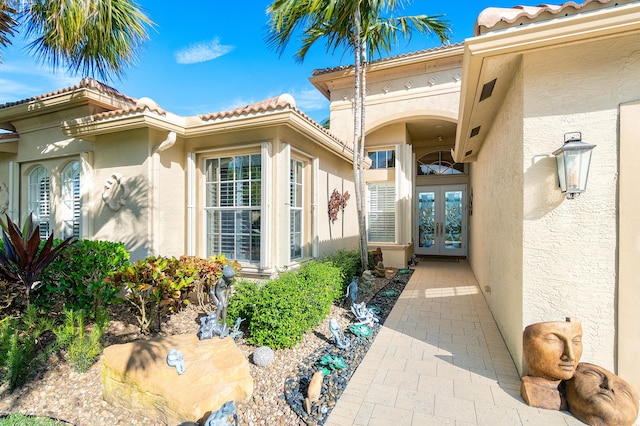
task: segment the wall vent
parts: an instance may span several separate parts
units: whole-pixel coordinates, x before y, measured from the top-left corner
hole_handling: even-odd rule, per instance
[[[478,126],[472,129],[470,134],[470,138],[477,136],[480,132],[481,126]]]
[[[481,102],[486,99],[490,97],[491,97],[493,91],[496,83],[497,79],[493,79],[493,80],[489,82],[484,84],[481,93],[479,102]]]

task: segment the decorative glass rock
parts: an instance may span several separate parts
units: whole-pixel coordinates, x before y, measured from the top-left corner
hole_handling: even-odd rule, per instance
[[[367,325],[363,324],[354,324],[349,327],[349,329],[352,333],[358,337],[364,338],[368,338],[371,336],[372,332],[370,328]]]

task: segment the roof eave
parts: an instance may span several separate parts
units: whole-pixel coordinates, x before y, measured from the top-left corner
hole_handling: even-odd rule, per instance
[[[267,111],[251,114],[235,116],[230,116],[204,121],[198,125],[189,126],[186,130],[185,137],[193,137],[268,127],[286,126],[311,139],[324,148],[350,162],[353,161],[351,148],[328,132],[296,109],[287,108],[277,110]]]
[[[395,57],[382,59],[368,64],[367,74],[422,63],[426,60],[431,61],[455,57],[462,55],[464,50],[464,45],[462,44],[432,50],[428,50],[411,54],[402,55]],[[328,99],[330,100],[329,82],[345,78],[353,78],[355,72],[353,66],[337,69],[334,71],[328,71],[309,77],[309,81]]]
[[[13,121],[29,117],[33,117],[41,114],[53,112],[84,104],[92,104],[110,110],[120,109],[126,106],[130,106],[130,103],[118,99],[108,94],[98,92],[89,88],[80,88],[75,90],[66,92],[53,94],[43,98],[35,99],[9,106],[0,109],[0,121],[5,122]]]
[[[488,70],[490,62],[497,59],[506,60],[518,57],[526,52],[543,50],[563,45],[571,45],[593,40],[629,34],[640,33],[640,3],[633,3],[582,15],[577,14],[562,19],[545,21],[467,39],[465,43],[458,125],[453,159],[458,162],[466,162],[475,161],[480,150],[485,136],[492,125],[492,121],[482,123],[478,121],[478,116],[495,117],[495,115],[481,110],[485,107],[479,101],[483,85],[494,78]],[[472,137],[471,130],[479,126],[482,128],[481,133]],[[494,102],[495,108],[500,107]]]
[[[172,131],[179,135],[183,136],[186,134],[184,125],[170,120],[162,116],[145,110],[129,114],[125,114],[96,120],[91,116],[68,120],[61,123],[61,128],[65,135],[80,138],[87,140],[95,140],[95,136],[131,130],[142,128],[150,128],[167,131]]]

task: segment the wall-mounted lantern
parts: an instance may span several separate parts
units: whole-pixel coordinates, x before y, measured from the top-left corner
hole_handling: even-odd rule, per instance
[[[564,145],[553,153],[556,157],[559,181],[561,192],[566,194],[566,199],[573,199],[586,190],[589,169],[592,150],[596,145],[588,144],[581,141],[581,132],[565,133]]]

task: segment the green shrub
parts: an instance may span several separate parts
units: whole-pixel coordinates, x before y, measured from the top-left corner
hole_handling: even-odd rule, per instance
[[[297,272],[297,276],[300,283],[300,292],[307,302],[306,307],[307,324],[309,328],[314,327],[323,321],[326,316],[329,315],[332,303],[340,298],[342,294],[342,273],[340,269],[328,263],[311,261],[304,264]]]
[[[2,382],[8,382],[9,389],[13,390],[24,383],[29,373],[37,362],[42,360],[48,353],[47,349],[40,346],[42,334],[52,328],[52,321],[38,316],[36,308],[32,305],[25,309],[21,317],[7,317],[0,320],[0,377]],[[41,358],[37,356],[43,354]]]
[[[279,278],[268,282],[257,294],[249,326],[249,343],[269,346],[275,349],[294,346],[301,341],[303,334],[319,324],[330,312],[331,305],[341,294],[341,270],[331,264],[312,261],[305,264],[297,271],[282,273]]]
[[[245,324],[249,324],[253,316],[254,307],[259,296],[259,286],[254,282],[247,280],[236,280],[232,287],[232,292],[229,300],[227,312],[227,324],[233,324],[238,318],[242,318],[245,320]]]
[[[345,289],[351,281],[353,277],[360,276],[363,271],[361,263],[360,252],[357,250],[347,251],[349,250],[339,250],[331,255],[326,257],[324,261],[329,262],[340,269],[343,274],[342,279],[343,289]]]
[[[66,350],[69,361],[75,371],[82,373],[87,371],[95,362],[102,352],[103,348],[101,338],[109,322],[108,315],[105,310],[100,309],[96,318],[96,322],[87,336],[87,327],[85,321],[86,313],[81,310],[77,311],[69,310],[65,310],[65,318],[63,324],[53,329],[53,331],[56,336],[56,344],[57,348]]]
[[[8,414],[6,417],[0,417],[0,426],[62,426],[68,423],[46,417],[30,416],[18,413]]]
[[[209,292],[215,285],[217,280],[221,277],[224,266],[231,265],[237,272],[241,266],[235,261],[227,260],[224,254],[219,256],[212,256],[208,259],[201,258],[196,256],[181,256],[179,260],[180,264],[180,269],[175,272],[180,276],[185,277],[193,276],[194,278],[188,289],[190,291],[182,293],[186,296],[195,297],[195,300],[203,311],[206,311],[205,305],[209,302]],[[187,303],[194,302],[187,298]]]
[[[115,271],[129,265],[129,254],[123,243],[106,241],[79,240],[54,260],[44,272],[42,279],[45,285],[41,295],[36,302],[39,306],[45,306],[61,299],[65,309],[77,310],[84,310],[94,316],[100,308],[104,308],[113,303],[116,298],[118,290],[112,283],[104,278]]]
[[[292,271],[281,275],[278,279],[270,281],[261,289],[255,305],[252,317],[248,327],[249,335],[248,342],[260,346],[269,346],[274,349],[293,347],[301,341],[302,336],[307,330],[307,326],[305,314],[305,299],[298,290],[298,279]]]
[[[169,313],[178,312],[186,305],[190,303],[188,296],[193,293],[196,287],[200,293],[211,287],[211,282],[215,283],[214,277],[221,277],[223,265],[232,265],[236,271],[240,268],[238,263],[234,261],[229,261],[223,256],[212,258],[208,260],[198,260],[194,257],[168,258],[158,256],[139,261],[111,274],[107,281],[120,289],[122,298],[134,308],[142,332],[147,333],[159,330],[160,322]],[[198,297],[204,301],[203,294]]]

